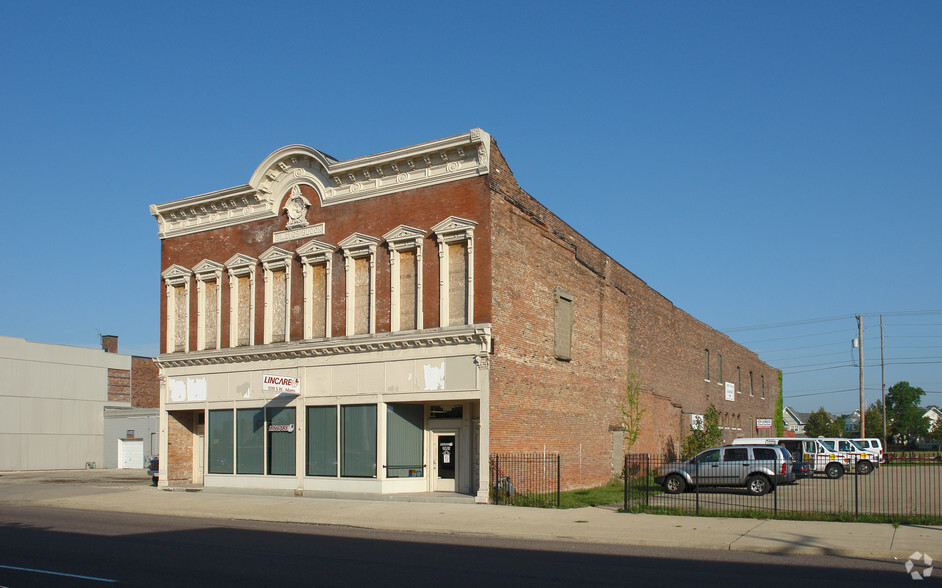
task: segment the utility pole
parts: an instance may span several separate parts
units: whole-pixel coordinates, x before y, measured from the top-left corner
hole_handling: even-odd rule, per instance
[[[885,451],[887,446],[886,441],[887,435],[886,430],[886,407],[885,394],[886,390],[885,379],[884,344],[883,329],[883,317],[881,313],[880,318],[881,355],[881,396],[883,424],[883,428],[882,443]]]
[[[865,409],[864,386],[864,361],[862,335],[863,334],[862,319],[861,315],[856,315],[858,326],[858,344],[859,366],[859,390],[860,412],[860,437],[865,439]]]

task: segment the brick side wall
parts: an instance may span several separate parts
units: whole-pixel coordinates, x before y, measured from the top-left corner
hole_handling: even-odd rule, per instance
[[[169,485],[180,484],[187,484],[192,482],[193,470],[193,437],[196,425],[196,411],[169,411],[168,416],[168,445],[167,476]]]
[[[756,355],[678,308],[557,218],[518,186],[495,143],[492,147],[491,181],[492,195],[493,323],[496,340],[491,375],[491,452],[560,452],[565,486],[574,487],[605,483],[612,475],[612,429],[620,424],[619,406],[630,361],[639,370],[645,395],[641,437],[633,450],[663,455],[676,446],[689,428],[689,413],[703,414],[711,402],[722,412],[739,416],[745,428],[755,417],[772,418],[777,390],[777,371],[760,361]],[[753,370],[757,388],[761,374],[766,377],[766,400],[749,396],[745,389],[731,402],[724,400],[724,386],[704,379],[704,349],[711,351],[711,374],[715,374],[715,354],[723,354],[724,380],[734,381],[737,365],[746,374]],[[554,287],[562,287],[575,296],[571,362],[554,358]],[[752,434],[751,430],[726,430],[727,439]]]
[[[438,244],[430,228],[450,216],[457,216],[479,223],[474,232],[475,243],[489,243],[489,193],[486,176],[437,185],[364,200],[323,207],[315,190],[303,184],[302,193],[312,203],[306,218],[312,224],[325,222],[325,234],[314,239],[335,245],[355,232],[381,239],[384,234],[402,224],[425,230],[427,234],[423,248],[423,307],[425,328],[439,327],[439,273]],[[272,234],[285,228],[286,218],[284,212],[280,217],[161,240],[161,272],[175,263],[190,269],[204,259],[224,263],[237,252],[256,258],[273,246]],[[488,247],[475,247],[474,322],[487,323],[491,320],[490,260]],[[381,333],[390,331],[390,273],[388,248],[381,242],[376,254],[376,330]],[[345,275],[343,254],[338,250],[333,254],[332,297],[332,336],[345,335]],[[303,339],[303,282],[300,259],[295,256],[291,269],[291,341]],[[256,267],[255,344],[262,344],[264,339],[264,275],[260,264]],[[224,271],[221,283],[221,346],[229,347],[229,314],[230,308],[228,272]],[[195,277],[191,277],[189,315],[191,351],[197,349],[198,303]],[[167,309],[165,286],[160,282],[160,350],[165,353],[167,340],[166,325]],[[311,239],[301,239],[277,244],[282,249],[293,251]],[[275,209],[282,210],[287,192]]]
[[[117,402],[127,402],[131,400],[131,372],[127,370],[108,368],[108,401]]]
[[[133,407],[148,408],[159,408],[159,395],[158,368],[153,358],[137,356],[132,356],[131,375],[131,403]]]

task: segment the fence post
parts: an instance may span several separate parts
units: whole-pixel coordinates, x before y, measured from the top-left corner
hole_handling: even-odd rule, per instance
[[[627,454],[624,456],[623,471],[623,476],[624,480],[623,487],[623,510],[627,513],[628,505],[628,460],[629,456]]]
[[[557,454],[556,461],[557,476],[556,497],[556,508],[558,509],[560,506],[560,485],[561,480],[560,463],[560,456],[561,455]]]
[[[494,461],[494,487],[495,505],[500,505],[499,498],[500,477],[499,460],[499,455],[495,454]]]
[[[645,506],[649,508],[650,483],[649,485],[650,475],[650,454],[646,454],[646,460],[645,483]]]
[[[696,513],[699,517],[700,512],[699,495],[700,488],[699,479],[699,475],[700,463],[697,459],[695,469],[695,482],[696,480],[695,489],[695,497]]]
[[[855,521],[859,516],[859,480],[860,476],[857,472],[857,464],[855,459],[854,467],[855,491]]]

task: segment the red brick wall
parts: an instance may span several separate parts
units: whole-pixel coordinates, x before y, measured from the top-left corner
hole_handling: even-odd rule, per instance
[[[129,370],[125,370],[108,368],[108,401],[119,402],[128,402],[131,398],[131,375]]]
[[[188,483],[192,481],[193,471],[193,435],[195,431],[197,414],[195,411],[169,411],[168,416],[168,434],[167,480],[170,485],[177,483]]]
[[[611,428],[619,425],[621,400],[629,361],[639,369],[645,394],[641,436],[632,451],[665,454],[689,428],[689,413],[703,414],[712,401],[720,411],[741,414],[744,425],[754,417],[772,417],[778,372],[758,360],[756,355],[681,310],[582,237],[523,191],[517,184],[495,143],[492,147],[490,184],[492,188],[493,329],[496,339],[491,375],[491,452],[560,452],[564,486],[575,487],[605,483],[611,476],[612,451]],[[724,401],[724,388],[715,381],[704,382],[704,349],[710,349],[713,375],[717,352],[723,354],[724,380],[735,381],[735,367],[754,372],[757,388],[760,375],[766,375],[766,400],[740,393],[734,402]],[[575,314],[571,362],[554,358],[554,287],[566,288],[574,297]],[[726,431],[728,437],[748,435],[750,431]]]
[[[159,392],[158,369],[153,358],[137,356],[131,356],[131,403],[133,407],[150,408],[158,408],[160,404],[159,399]]]
[[[302,193],[312,204],[306,215],[310,224],[325,223],[325,234],[314,239],[335,245],[356,231],[378,239],[401,223],[427,231],[423,252],[423,317],[425,329],[439,326],[439,274],[438,245],[430,228],[450,216],[458,216],[478,223],[473,235],[476,244],[489,242],[489,194],[486,177],[479,177],[321,208],[318,194],[310,186],[302,186]],[[164,239],[161,244],[161,272],[175,263],[190,269],[205,258],[222,263],[238,252],[256,258],[273,245],[272,234],[285,229],[286,218],[283,214],[276,218]],[[475,246],[474,322],[485,323],[491,320],[490,269],[489,248]],[[376,257],[376,330],[381,333],[390,331],[390,276],[388,248],[380,243]],[[332,296],[332,336],[345,335],[345,277],[343,256],[339,250],[333,255]],[[299,258],[294,258],[291,271],[291,340],[300,340],[303,335],[303,282]],[[262,344],[264,335],[264,279],[260,263],[256,269],[255,344]],[[229,285],[226,271],[221,281],[221,343],[224,348],[229,346]],[[197,299],[195,278],[191,277],[189,317],[190,327],[190,350],[196,350],[197,326]],[[166,292],[161,282],[160,331],[160,351],[166,351]],[[311,239],[307,238],[276,244],[282,249],[293,251]],[[286,193],[276,208],[282,210]]]

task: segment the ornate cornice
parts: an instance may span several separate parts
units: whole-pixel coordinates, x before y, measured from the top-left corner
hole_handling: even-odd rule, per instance
[[[262,361],[287,360],[334,356],[355,353],[375,352],[442,347],[471,344],[477,346],[479,354],[486,354],[490,346],[491,329],[489,323],[467,326],[453,327],[406,333],[392,333],[368,336],[343,337],[313,341],[304,341],[181,353],[164,354],[157,357],[156,362],[161,367],[186,367],[229,364]]]
[[[338,162],[318,150],[302,145],[287,146],[269,155],[253,173],[248,184],[152,206],[149,213],[157,219],[159,237],[163,239],[278,216],[280,199],[294,186],[305,184],[312,186],[320,197],[322,207],[488,174],[490,159],[490,136],[481,129],[473,129],[467,133],[382,153]]]

